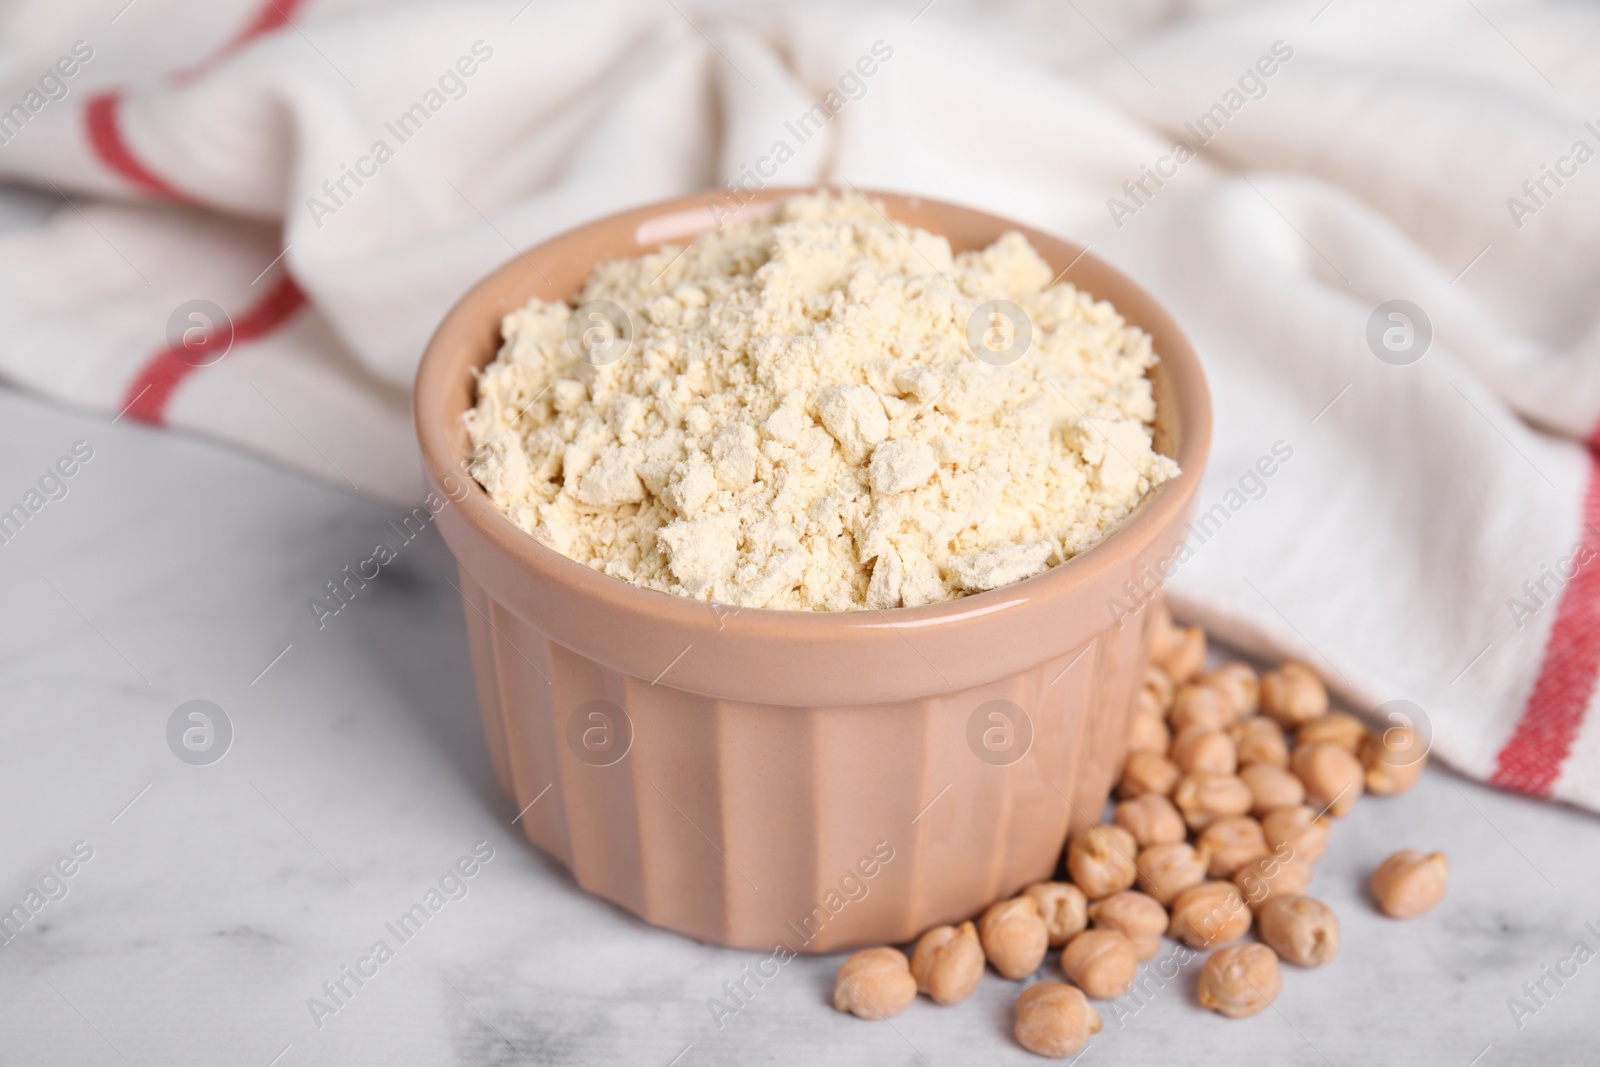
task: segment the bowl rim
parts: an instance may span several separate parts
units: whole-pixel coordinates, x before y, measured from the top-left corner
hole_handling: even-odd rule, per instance
[[[896,208],[907,207],[954,213],[972,222],[1020,232],[1050,261],[1040,245],[1054,245],[1073,256],[1057,283],[1091,271],[1115,282],[1145,305],[1146,315],[1130,316],[1124,302],[1112,301],[1123,318],[1150,334],[1168,338],[1157,353],[1176,411],[1173,455],[1182,473],[1153,489],[1102,542],[1047,571],[999,588],[914,607],[829,611],[741,607],[643,587],[589,567],[534,539],[495,507],[484,488],[467,472],[455,442],[465,435],[459,421],[466,408],[453,410],[441,400],[450,394],[452,377],[493,360],[499,340],[481,360],[470,352],[509,277],[526,275],[522,298],[569,299],[572,293],[541,293],[537,278],[543,276],[530,256],[560,248],[599,228],[626,227],[637,236],[649,232],[657,249],[715,227],[713,200],[727,197],[726,190],[703,190],[592,219],[521,249],[475,283],[450,307],[425,347],[414,382],[413,415],[426,478],[435,490],[455,480],[466,482],[464,495],[446,494],[452,511],[518,566],[583,598],[692,633],[733,627],[754,637],[803,639],[843,630],[939,628],[976,618],[996,616],[1038,601],[1066,596],[1138,554],[1189,505],[1208,457],[1212,428],[1209,391],[1199,357],[1187,335],[1153,293],[1082,245],[984,210],[919,195],[848,187],[879,203],[895,221]],[[791,196],[841,188],[819,185],[768,187],[753,194],[738,209],[770,207]],[[500,338],[500,314],[494,315],[494,338]],[[1081,286],[1097,300],[1110,298]],[[587,263],[585,273],[602,260]]]

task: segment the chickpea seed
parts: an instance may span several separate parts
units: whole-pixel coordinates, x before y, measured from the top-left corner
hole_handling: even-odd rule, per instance
[[[1169,905],[1182,892],[1204,881],[1210,857],[1198,852],[1189,844],[1182,842],[1154,844],[1143,850],[1137,858],[1139,888],[1159,903]]]
[[[1414,785],[1425,766],[1427,753],[1422,749],[1414,727],[1390,727],[1379,734],[1369,735],[1363,742],[1361,757],[1365,772],[1365,784],[1367,791],[1379,795],[1390,795],[1406,791]]]
[[[896,948],[884,946],[857,951],[842,963],[837,974],[833,1001],[836,1009],[870,1020],[885,1019],[899,1012],[916,997],[918,981],[912,976],[906,956]]]
[[[1017,999],[1015,1007],[1014,1035],[1023,1048],[1037,1055],[1055,1058],[1068,1057],[1080,1052],[1090,1036],[1102,1030],[1102,1022],[1096,1010],[1088,1002],[1082,990],[1061,982],[1041,981],[1026,988]]]
[[[1367,727],[1361,720],[1344,711],[1332,711],[1325,715],[1302,724],[1296,729],[1295,742],[1298,747],[1323,742],[1336,744],[1357,755],[1368,733]]]
[[[1089,929],[1075,936],[1062,950],[1060,965],[1063,973],[1093,999],[1110,999],[1122,995],[1132,984],[1137,974],[1138,955],[1133,944],[1122,932],[1110,929]]]
[[[1155,695],[1147,688],[1141,688],[1134,697],[1133,711],[1135,715],[1144,714],[1154,715],[1164,720],[1164,710],[1160,706]]]
[[[1180,683],[1192,681],[1204,667],[1207,645],[1204,630],[1197,626],[1178,628],[1176,644],[1166,660],[1160,664],[1173,680]]]
[[[1171,733],[1161,713],[1137,707],[1133,714],[1130,732],[1129,751],[1143,751],[1165,756],[1171,744]]]
[[[1235,743],[1238,763],[1241,768],[1263,763],[1285,769],[1289,766],[1289,754],[1283,728],[1270,718],[1258,715],[1238,722],[1229,728],[1231,737]]]
[[[1257,925],[1261,937],[1283,959],[1302,967],[1320,967],[1332,961],[1337,954],[1340,943],[1340,927],[1335,913],[1323,903],[1307,896],[1270,898],[1257,912]]]
[[[1179,688],[1167,717],[1173,729],[1179,731],[1195,726],[1217,729],[1223,729],[1232,722],[1232,709],[1223,695],[1216,690],[1205,686],[1189,684]]]
[[[1181,642],[1180,633],[1166,605],[1162,602],[1153,609],[1150,624],[1150,647],[1149,656],[1151,663],[1157,666],[1163,666],[1177,651]]]
[[[1253,797],[1247,785],[1235,775],[1198,772],[1182,777],[1173,788],[1172,797],[1174,803],[1191,829],[1200,830],[1220,817],[1247,814],[1253,803]]]
[[[1449,871],[1448,859],[1442,851],[1426,855],[1414,849],[1403,849],[1389,856],[1377,869],[1371,878],[1371,892],[1380,909],[1388,916],[1398,919],[1413,918],[1431,909],[1443,899],[1447,887]]]
[[[1242,937],[1251,928],[1252,914],[1237,886],[1226,881],[1206,881],[1183,891],[1171,904],[1169,934],[1197,950],[1224,944]]]
[[[1165,908],[1149,895],[1133,890],[1124,890],[1089,906],[1088,916],[1094,927],[1115,930],[1127,937],[1134,947],[1137,958],[1143,960],[1153,958],[1159,951],[1161,938],[1168,926],[1169,918]]]
[[[1139,798],[1119,802],[1114,810],[1113,821],[1131,834],[1141,849],[1157,844],[1181,842],[1187,838],[1187,827],[1178,811],[1167,797],[1155,794],[1148,794]]]
[[[1265,763],[1258,763],[1244,768],[1237,773],[1251,791],[1252,801],[1251,813],[1260,818],[1277,809],[1301,806],[1305,799],[1305,787],[1298,777],[1285,769]]]
[[[1197,836],[1196,849],[1209,855],[1208,876],[1212,878],[1230,878],[1239,868],[1271,853],[1258,821],[1247,815],[1222,817],[1211,823]]]
[[[1262,1012],[1275,1000],[1281,990],[1282,978],[1276,955],[1264,944],[1250,943],[1221,949],[1208,958],[1197,983],[1198,999],[1202,1005],[1230,1018],[1243,1018]]]
[[[976,987],[982,975],[985,958],[974,924],[969,921],[957,927],[947,925],[936,927],[926,932],[918,941],[910,961],[910,969],[919,991],[928,995],[936,1002],[943,1005],[954,1004],[966,998]]]
[[[1284,726],[1294,726],[1324,716],[1328,710],[1328,694],[1320,677],[1307,665],[1290,661],[1261,677],[1261,705],[1264,712]]]
[[[1243,662],[1232,661],[1205,675],[1202,681],[1204,685],[1221,693],[1232,707],[1232,716],[1234,720],[1255,714],[1259,707],[1260,693],[1259,679],[1255,670]]]
[[[978,926],[980,941],[990,963],[1002,977],[1015,980],[1025,977],[1038,969],[1048,948],[1048,928],[1033,898],[1025,895],[992,904],[981,916]]]
[[[1146,795],[1170,795],[1182,772],[1167,757],[1152,753],[1135,751],[1129,753],[1124,766],[1123,774],[1118,786],[1118,795],[1126,800]]]
[[[1262,818],[1263,831],[1268,844],[1275,852],[1287,849],[1289,854],[1308,863],[1314,863],[1325,854],[1330,826],[1329,819],[1308,806],[1275,809]]]
[[[1132,886],[1137,876],[1135,863],[1138,847],[1136,839],[1126,830],[1111,823],[1086,829],[1073,836],[1067,848],[1067,869],[1074,883],[1093,901]]]
[[[1360,763],[1352,753],[1339,745],[1325,742],[1295,747],[1292,758],[1292,769],[1305,786],[1307,803],[1337,818],[1347,814],[1363,792],[1365,773]]]
[[[1228,735],[1221,730],[1195,725],[1181,730],[1173,741],[1169,755],[1175,764],[1186,774],[1201,772],[1232,775],[1237,767],[1235,747]]]
[[[1176,690],[1176,684],[1166,672],[1158,666],[1153,664],[1147,667],[1143,683],[1143,689],[1151,694],[1159,705],[1159,711],[1164,714],[1171,706]]]
[[[1314,869],[1310,863],[1286,853],[1282,854],[1275,853],[1251,862],[1235,872],[1232,879],[1252,909],[1259,909],[1273,899],[1303,895],[1312,880]]]
[[[1075,885],[1063,882],[1043,882],[1027,887],[1023,894],[1033,899],[1046,925],[1049,947],[1058,947],[1087,927],[1086,899],[1082,891]]]

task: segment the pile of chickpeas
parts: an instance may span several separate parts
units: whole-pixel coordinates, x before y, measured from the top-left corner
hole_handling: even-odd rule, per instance
[[[956,1004],[973,992],[988,965],[1003,978],[1019,982],[1036,974],[1053,948],[1065,982],[1037,981],[1023,989],[1015,1002],[1014,1035],[1022,1047],[1044,1057],[1075,1055],[1103,1025],[1091,1001],[1120,997],[1134,985],[1140,961],[1156,957],[1164,934],[1197,951],[1210,950],[1196,985],[1199,1004],[1234,1019],[1267,1009],[1281,990],[1280,960],[1305,968],[1325,966],[1338,954],[1341,928],[1331,908],[1306,894],[1316,862],[1326,851],[1331,821],[1348,813],[1363,793],[1391,795],[1411,788],[1426,762],[1425,745],[1413,726],[1393,726],[1375,734],[1348,712],[1331,711],[1325,684],[1310,667],[1290,661],[1259,677],[1249,665],[1233,661],[1205,674],[1206,636],[1198,626],[1180,627],[1158,606],[1149,669],[1138,697],[1112,821],[1073,834],[1063,857],[1069,881],[1041,882],[990,906],[974,921],[936,927],[921,935],[910,956],[888,945],[856,952],[841,965],[835,983],[834,1006],[868,1020],[891,1017],[921,993],[940,1004]],[[1449,874],[1446,855],[1405,849],[1386,858],[1370,880],[1370,897],[1383,914],[1400,919],[1421,915],[1443,899]],[[1240,942],[1253,928],[1260,942]]]

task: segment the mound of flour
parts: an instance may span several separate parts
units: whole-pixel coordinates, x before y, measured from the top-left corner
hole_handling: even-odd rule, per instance
[[[955,255],[940,235],[892,224],[864,198],[819,193],[792,198],[767,217],[701,235],[690,245],[596,267],[579,299],[611,301],[626,311],[634,335],[622,358],[605,364],[597,353],[625,342],[569,328],[570,305],[535,299],[503,319],[503,347],[478,380],[478,402],[464,417],[476,452],[470,469],[502,512],[535,538],[578,562],[645,587],[738,606],[830,611],[919,605],[1001,586],[1042,572],[1103,540],[1152,487],[1177,474],[1177,466],[1150,446],[1154,405],[1145,370],[1157,361],[1148,336],[1070,285],[1049,286],[1053,273],[1021,235],[1010,232],[985,250]],[[1001,366],[977,357],[968,340],[968,320],[979,305],[994,298],[1020,304],[1031,324],[1031,343],[1022,357]]]

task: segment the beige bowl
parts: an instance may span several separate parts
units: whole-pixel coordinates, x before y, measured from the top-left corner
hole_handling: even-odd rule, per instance
[[[568,866],[582,886],[658,925],[707,941],[756,949],[819,952],[857,944],[907,941],[931,925],[968,918],[988,903],[1053,874],[1068,829],[1097,821],[1124,756],[1129,708],[1146,656],[1148,611],[1115,626],[1109,603],[1128,601],[1124,585],[1175,547],[1211,439],[1209,397],[1193,347],[1163,308],[1143,289],[1099,259],[1054,237],[965,207],[874,192],[894,219],[945,235],[957,251],[985,246],[1008,230],[1020,230],[1055,269],[1150,333],[1162,362],[1152,373],[1158,409],[1157,448],[1178,460],[1184,473],[1155,490],[1104,544],[1042,575],[993,591],[919,608],[838,613],[737,610],[636,587],[583,566],[540,544],[502,516],[461,467],[471,448],[460,417],[475,401],[473,372],[495,357],[501,318],[531,297],[570,299],[598,261],[638,255],[713,226],[710,202],[703,194],[641,208],[581,226],[511,259],[460,299],[428,344],[415,383],[415,417],[429,486],[454,501],[437,523],[459,566],[480,705],[495,772],[530,840]],[[773,188],[758,195],[763,205],[803,190]]]

